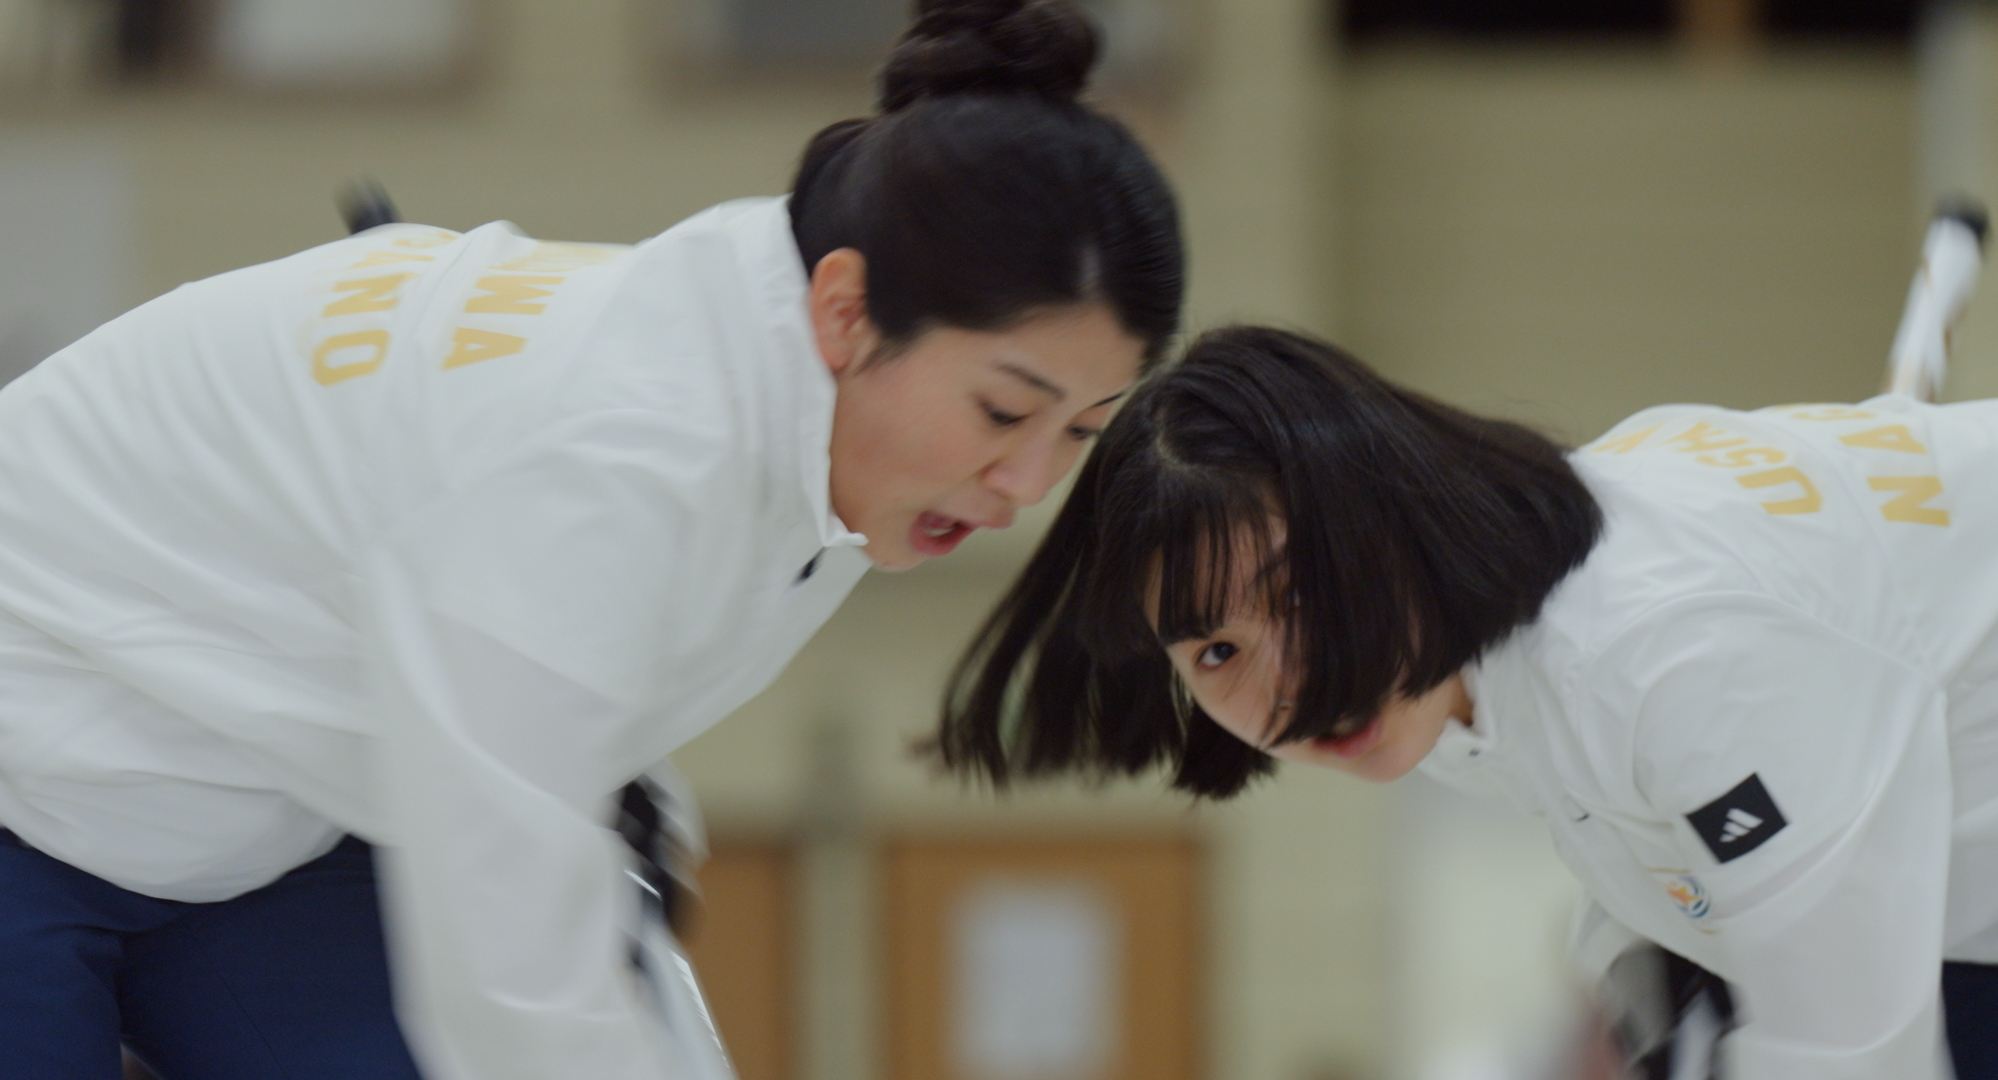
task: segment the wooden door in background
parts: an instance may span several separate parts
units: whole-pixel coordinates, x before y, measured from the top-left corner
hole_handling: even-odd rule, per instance
[[[1199,976],[1202,937],[1197,849],[1186,837],[1075,840],[905,840],[888,845],[884,886],[889,1080],[1194,1080],[1202,1074]]]
[[[702,895],[686,944],[716,1023],[741,1080],[791,1080],[793,1075],[794,991],[794,915],[790,901],[794,871],[792,850],[778,845],[724,845],[715,845],[698,875]]]

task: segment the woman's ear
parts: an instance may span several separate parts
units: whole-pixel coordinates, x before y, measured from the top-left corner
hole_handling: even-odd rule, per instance
[[[813,269],[810,282],[809,311],[817,346],[825,364],[835,376],[856,369],[859,361],[872,354],[878,343],[878,334],[867,312],[866,259],[857,249],[841,248],[826,254]]]

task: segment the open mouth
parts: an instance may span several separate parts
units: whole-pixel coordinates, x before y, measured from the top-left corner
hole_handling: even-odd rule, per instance
[[[956,548],[976,527],[962,520],[930,512],[923,512],[912,524],[909,533],[910,545],[916,552],[927,557],[935,557],[947,554]]]
[[[1356,733],[1342,737],[1322,737],[1311,740],[1312,749],[1330,753],[1343,758],[1354,758],[1364,755],[1377,745],[1381,736],[1383,726],[1376,717],[1370,720]]]

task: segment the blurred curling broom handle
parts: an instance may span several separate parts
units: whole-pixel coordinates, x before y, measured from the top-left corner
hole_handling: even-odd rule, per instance
[[[1885,390],[1933,403],[1939,397],[1946,371],[1950,334],[1974,292],[1980,272],[1988,219],[1983,207],[1967,199],[1945,200],[1930,227],[1902,320],[1891,349]]]
[[[402,221],[381,183],[371,178],[359,178],[348,182],[340,191],[337,197],[338,210],[352,235],[386,224]]]

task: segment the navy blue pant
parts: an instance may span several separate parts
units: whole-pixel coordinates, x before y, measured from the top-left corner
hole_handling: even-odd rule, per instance
[[[355,838],[261,889],[218,904],[179,903],[134,894],[41,853],[0,829],[0,1080],[119,1080],[121,1041],[166,1080],[420,1080],[393,1015],[371,849]]]
[[[1998,1080],[1998,966],[1962,963],[1945,963],[1943,970],[1943,1000],[1947,1032],[1958,1080]]]

